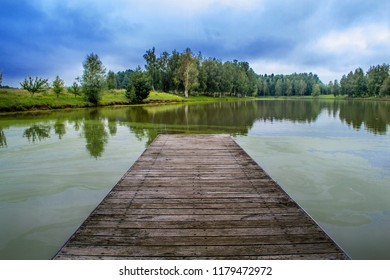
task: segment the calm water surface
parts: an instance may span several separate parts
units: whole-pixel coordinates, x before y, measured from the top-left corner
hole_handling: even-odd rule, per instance
[[[360,101],[264,101],[161,106],[155,107],[127,107],[0,115],[0,259],[49,259],[104,197],[158,133],[229,133],[326,231],[353,259],[390,259],[390,102]]]

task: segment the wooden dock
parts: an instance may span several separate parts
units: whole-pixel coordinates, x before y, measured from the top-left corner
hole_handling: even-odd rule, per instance
[[[348,259],[348,257],[302,209],[284,192],[282,188],[263,171],[229,135],[159,135],[54,257],[54,259],[225,259]]]

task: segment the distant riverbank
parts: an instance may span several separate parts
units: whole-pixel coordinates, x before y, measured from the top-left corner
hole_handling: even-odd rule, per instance
[[[83,96],[75,95],[68,93],[62,94],[58,97],[50,90],[43,93],[36,94],[32,96],[24,90],[18,89],[1,88],[0,91],[0,112],[7,112],[30,111],[75,108],[81,108],[94,107],[95,105],[85,100]],[[322,100],[347,99],[347,97],[343,96],[334,97],[333,95],[324,95],[317,97],[308,96],[298,97],[260,97],[245,97],[215,96],[217,97],[203,95],[193,96],[186,98],[178,95],[160,92],[151,92],[148,98],[144,100],[144,104],[158,104],[171,103],[194,102],[236,101],[238,100],[271,99],[310,99],[317,98]],[[107,90],[103,92],[101,101],[98,106],[133,105],[125,96],[125,90]],[[376,97],[375,100],[381,100]]]

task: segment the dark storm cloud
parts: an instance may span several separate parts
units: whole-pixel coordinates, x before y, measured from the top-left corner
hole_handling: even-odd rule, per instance
[[[144,65],[142,56],[146,50],[155,47],[158,52],[175,50],[182,51],[189,46],[194,52],[200,51],[206,57],[213,57],[223,60],[247,60],[258,73],[311,71],[318,73],[321,78],[339,78],[339,74],[360,66],[366,69],[371,65],[390,61],[389,50],[390,44],[390,20],[388,14],[390,7],[389,1],[316,1],[302,0],[298,1],[244,0],[240,1],[226,0],[171,1],[165,0],[156,1],[152,0],[136,1],[114,0],[110,1],[76,0],[61,1],[53,0],[21,1],[0,0],[1,5],[0,14],[0,69],[4,74],[3,83],[17,85],[19,80],[28,75],[39,75],[51,78],[57,75],[63,76],[68,84],[81,73],[81,63],[87,54],[93,52],[99,54],[107,68],[117,71]]]

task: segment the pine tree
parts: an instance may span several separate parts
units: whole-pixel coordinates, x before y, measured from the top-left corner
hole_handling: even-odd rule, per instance
[[[64,91],[64,81],[57,75],[55,80],[54,80],[52,84],[52,88],[53,92],[57,95],[57,99],[58,98],[60,94]]]
[[[117,86],[116,76],[114,72],[113,71],[109,71],[107,75],[107,79],[106,84],[107,82],[107,88],[110,90],[115,89]]]

